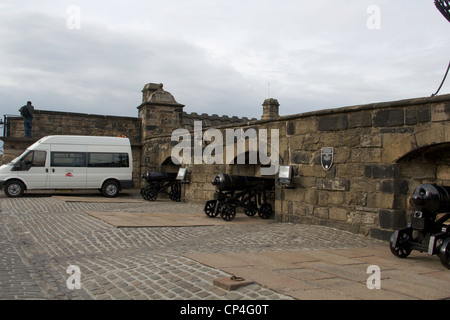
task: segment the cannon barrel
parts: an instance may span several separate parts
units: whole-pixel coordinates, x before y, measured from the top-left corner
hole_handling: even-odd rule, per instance
[[[431,213],[437,213],[450,212],[450,187],[441,186],[433,184],[429,184],[425,183],[418,186],[415,190],[410,200],[410,204],[416,209],[421,211],[425,211]]]
[[[212,181],[212,184],[219,190],[242,190],[246,188],[259,186],[263,185],[266,190],[272,189],[275,183],[273,179],[255,177],[241,176],[232,175],[226,174],[217,174]]]
[[[143,178],[148,182],[157,182],[164,181],[175,180],[177,176],[177,173],[157,172],[147,171],[149,172],[147,172],[143,174]]]

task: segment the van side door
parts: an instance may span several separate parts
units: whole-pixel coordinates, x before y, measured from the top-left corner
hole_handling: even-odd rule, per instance
[[[26,185],[28,190],[35,189],[44,189],[48,187],[48,156],[49,152],[46,150],[30,150],[13,166],[12,171],[15,171],[17,175]]]

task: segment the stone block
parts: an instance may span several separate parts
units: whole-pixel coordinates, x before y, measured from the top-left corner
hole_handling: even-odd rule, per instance
[[[305,203],[314,205],[317,204],[318,198],[318,192],[317,190],[312,188],[307,188],[309,189],[303,189],[304,191],[304,201]]]
[[[434,122],[446,121],[450,120],[450,103],[446,102],[445,102],[440,103],[431,105],[431,120]]]
[[[392,194],[380,193],[369,193],[367,197],[367,207],[385,209],[389,209],[393,208],[394,204],[394,195]]]
[[[434,122],[429,125],[425,125],[422,130],[418,131],[415,135],[416,143],[418,148],[435,144],[445,142],[445,124],[438,122]]]
[[[345,204],[351,206],[359,206],[363,207],[367,206],[367,199],[368,193],[364,192],[346,192],[345,195]]]
[[[361,142],[361,147],[370,148],[378,147],[382,147],[382,139],[381,135],[367,134],[363,135],[361,137],[360,144]]]
[[[409,134],[405,136],[405,134],[384,134],[383,139],[383,144],[385,147],[383,150],[382,157],[383,161],[388,163],[395,162],[399,159],[417,148],[416,142],[416,138],[414,134]]]
[[[366,165],[365,171],[365,175],[366,177],[379,178],[393,178],[397,176],[399,176],[400,172],[398,171],[400,170],[398,165],[375,164],[374,164],[370,164],[372,165]]]
[[[348,124],[349,128],[364,127],[370,127],[372,124],[372,115],[370,111],[361,111],[363,112],[358,112],[352,113],[348,115]]]
[[[350,181],[346,179],[317,179],[317,189],[320,190],[341,191],[348,191],[350,188]]]
[[[450,166],[448,165],[439,165],[437,168],[437,170],[436,175],[437,179],[446,180],[450,180]]]
[[[301,176],[310,177],[325,178],[326,176],[326,172],[322,167],[321,165],[302,165],[299,170],[300,177]]]
[[[364,164],[356,163],[344,163],[336,165],[336,175],[339,177],[351,178],[360,177],[364,177],[365,171],[365,166]]]
[[[431,121],[431,110],[430,106],[420,106],[422,107],[418,107],[417,114],[417,119],[419,123],[422,123]]]
[[[293,184],[297,187],[303,188],[307,188],[316,187],[316,178],[314,177],[294,177],[293,180]]]
[[[407,108],[405,111],[405,124],[408,125],[412,125],[417,124],[418,120],[417,112],[417,108]]]
[[[382,150],[379,148],[362,148],[358,149],[352,149],[351,152],[351,161],[355,163],[367,163],[380,162],[381,160]]]
[[[334,191],[336,192],[324,191],[319,191],[318,194],[318,205],[323,206],[333,207],[336,206],[341,206],[345,201],[345,194],[344,192],[340,192]]]
[[[315,217],[322,219],[328,219],[329,217],[329,208],[325,207],[315,207],[314,210],[314,214],[313,212],[314,217]]]
[[[378,215],[378,219],[380,227],[383,229],[397,230],[403,228],[405,228],[407,224],[406,217],[406,212],[403,210],[380,210]]]
[[[312,160],[312,153],[309,151],[296,150],[292,152],[291,157],[291,163],[298,164],[310,164]]]
[[[348,116],[344,114],[345,115],[340,115],[326,116],[320,117],[318,121],[318,130],[321,131],[335,131],[344,130],[348,129]]]
[[[436,163],[424,162],[418,159],[417,160],[409,161],[407,165],[400,165],[401,176],[406,178],[415,179],[436,179]]]
[[[347,210],[342,208],[331,208],[329,211],[329,218],[333,220],[347,221]]]
[[[289,121],[287,126],[286,131],[289,135],[298,135],[310,133],[318,131],[317,130],[317,120],[313,118],[307,117],[309,118],[298,119],[294,121]]]
[[[334,149],[334,159],[333,163],[337,164],[340,163],[345,163],[349,161],[351,156],[351,149],[347,147],[339,147]],[[321,157],[320,152],[317,152],[318,159],[319,161],[318,163],[320,163],[320,155]]]
[[[403,109],[383,109],[376,111],[373,119],[373,123],[375,127],[389,127],[402,126],[404,123],[404,113]]]

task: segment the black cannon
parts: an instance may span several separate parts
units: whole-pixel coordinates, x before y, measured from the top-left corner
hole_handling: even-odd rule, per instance
[[[163,192],[168,194],[170,199],[174,201],[181,201],[181,182],[177,178],[177,173],[155,172],[149,171],[144,173],[142,177],[148,183],[145,187],[141,189],[140,193],[145,200],[154,201],[157,199],[158,194]]]
[[[421,184],[415,190],[410,200],[410,204],[417,210],[411,216],[411,221],[406,228],[394,232],[391,237],[390,242],[390,250],[396,257],[405,258],[414,250],[422,252],[426,252],[431,255],[439,255],[441,262],[446,268],[450,269],[450,225],[445,223],[450,217],[450,187],[446,187],[433,184]]]
[[[244,208],[245,215],[253,216],[257,213],[261,218],[266,219],[272,217],[273,213],[272,205],[267,202],[268,193],[274,191],[275,183],[273,179],[222,174],[217,174],[211,183],[217,188],[214,194],[214,200],[210,200],[205,203],[204,212],[210,217],[216,217],[219,213],[224,220],[229,221],[233,220],[236,214],[236,208],[240,207]]]

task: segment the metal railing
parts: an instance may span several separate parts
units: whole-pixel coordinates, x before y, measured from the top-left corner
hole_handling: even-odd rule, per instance
[[[8,137],[9,135],[9,118],[13,118],[18,119],[16,118],[21,118],[21,116],[17,115],[6,114],[3,116],[3,120],[0,119],[0,126],[3,126],[3,137]]]

